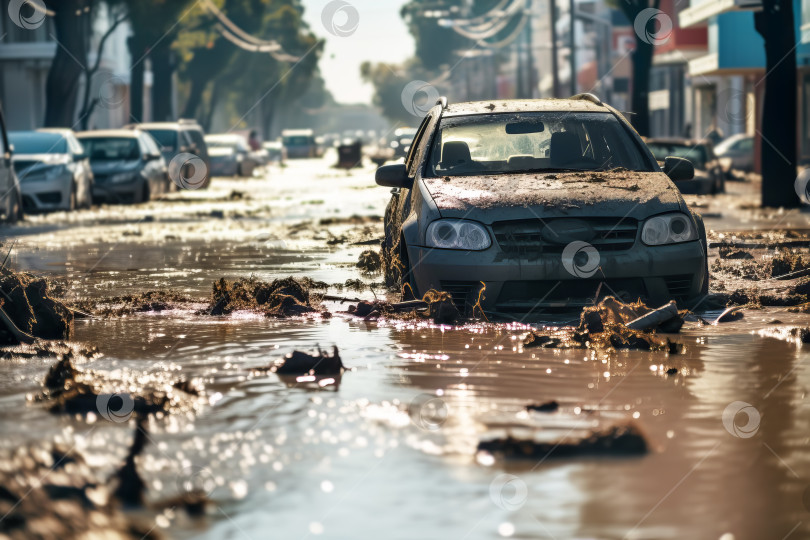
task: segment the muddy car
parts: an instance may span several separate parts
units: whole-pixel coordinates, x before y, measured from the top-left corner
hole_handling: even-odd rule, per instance
[[[695,170],[687,159],[667,157],[662,168],[623,116],[591,95],[580,95],[570,99],[481,102],[434,106],[422,123],[405,163],[382,166],[376,173],[376,184],[394,189],[386,211],[383,263],[387,281],[420,296],[432,289],[450,292],[460,308],[478,302],[486,312],[517,313],[588,305],[606,295],[659,302],[675,299],[682,302],[694,300],[709,291],[705,231],[701,218],[689,210],[674,182],[692,179]]]

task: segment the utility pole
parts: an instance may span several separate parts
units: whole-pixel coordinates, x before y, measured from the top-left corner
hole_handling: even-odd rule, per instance
[[[534,90],[536,86],[533,41],[533,30],[532,26],[534,18],[532,11],[532,0],[526,0],[526,15],[528,19],[526,33],[527,48],[526,52],[527,62],[527,98],[530,99],[534,98]]]
[[[571,96],[577,94],[576,66],[575,47],[575,23],[576,19],[575,14],[575,0],[570,0],[569,4],[570,24],[570,41],[569,45],[570,49],[570,65],[571,73],[570,80]]]
[[[558,20],[557,11],[556,0],[549,0],[550,8],[550,17],[551,61],[552,79],[553,83],[552,87],[553,97],[557,98],[561,97],[561,93],[559,76],[558,53],[558,38],[556,28],[557,18]]]

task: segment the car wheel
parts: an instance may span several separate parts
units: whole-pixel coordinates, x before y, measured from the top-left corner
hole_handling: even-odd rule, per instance
[[[400,239],[400,252],[399,256],[401,263],[401,272],[399,280],[399,286],[403,296],[403,301],[412,300],[421,298],[413,274],[413,269],[408,257],[407,247],[404,238]]]
[[[11,223],[23,220],[24,216],[23,211],[23,207],[21,193],[15,189],[15,193],[10,197],[14,201],[9,203],[7,213],[5,217],[5,221]]]
[[[150,189],[148,181],[144,181],[141,191],[139,195],[135,197],[135,203],[142,203],[150,201]]]

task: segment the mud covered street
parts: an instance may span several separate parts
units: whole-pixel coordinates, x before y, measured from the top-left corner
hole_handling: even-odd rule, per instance
[[[398,293],[385,289],[381,273],[360,271],[356,263],[365,249],[379,250],[388,190],[375,185],[371,166],[347,172],[331,168],[336,156],[293,161],[243,180],[215,178],[209,191],[178,191],[151,203],[37,215],[0,230],[10,269],[48,277],[53,296],[79,310],[68,345],[6,347],[0,367],[0,474],[16,480],[0,492],[1,513],[23,515],[35,503],[69,515],[55,489],[40,494],[41,484],[131,486],[141,478],[143,504],[85,521],[142,536],[181,538],[736,538],[802,538],[810,535],[810,422],[808,348],[810,277],[810,213],[756,209],[754,181],[727,183],[727,194],[684,197],[704,217],[710,245],[711,294],[703,305],[677,307],[694,311],[678,333],[659,335],[676,345],[662,350],[626,350],[615,347],[563,348],[523,343],[530,331],[548,334],[579,324],[579,313],[518,322],[469,320],[460,325],[438,325],[422,317],[354,317],[338,298],[399,301]],[[268,284],[291,276],[308,285],[305,312],[279,318],[239,306],[234,290],[217,312],[216,282],[252,278]],[[279,364],[293,351],[317,352],[343,364],[288,373]],[[33,457],[54,446],[83,460],[58,471]],[[85,389],[93,405],[86,410],[66,392]],[[727,306],[741,306],[740,311],[712,324]],[[42,497],[11,504],[28,490]],[[135,414],[141,409],[147,419],[136,430]]]

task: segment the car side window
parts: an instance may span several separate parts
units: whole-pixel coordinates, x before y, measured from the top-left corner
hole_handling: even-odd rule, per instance
[[[753,147],[753,139],[743,139],[736,145],[736,149],[743,152],[748,152],[752,151]]]
[[[427,128],[433,118],[429,113],[424,119],[417,132],[412,143],[409,153],[406,159],[406,166],[409,176],[414,176],[416,172],[416,168],[421,159],[422,151],[419,150],[422,148]]]

